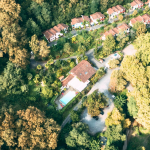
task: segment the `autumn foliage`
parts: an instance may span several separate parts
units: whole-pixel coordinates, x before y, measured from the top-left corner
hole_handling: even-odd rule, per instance
[[[18,148],[24,149],[28,150],[28,149],[32,150],[33,149],[55,149],[57,146],[57,139],[60,128],[53,119],[49,119],[45,117],[45,114],[35,107],[30,106],[25,110],[20,110],[16,112],[15,112],[11,106],[8,109],[4,107],[2,107],[0,114],[0,148],[5,142],[8,147],[13,149]]]

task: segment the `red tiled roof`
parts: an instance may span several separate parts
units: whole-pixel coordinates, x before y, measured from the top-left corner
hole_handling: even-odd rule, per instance
[[[139,0],[134,0],[131,4],[132,7],[136,5],[143,4],[143,2]]]
[[[70,80],[71,80],[75,77],[71,74],[69,74],[62,82],[62,86],[66,86]]]
[[[75,25],[74,24],[83,22],[85,19],[85,21],[89,21],[90,23],[90,18],[87,16],[83,16],[79,18],[75,18],[71,19],[71,25]]]
[[[68,28],[68,26],[62,23],[60,25],[59,23],[56,27],[55,25],[54,27],[43,32],[43,33],[47,39],[48,39],[53,36],[58,32],[59,32],[64,29],[67,28]]]
[[[111,13],[117,12],[123,9],[124,10],[126,9],[122,6],[120,5],[116,5],[118,6],[115,6],[111,8],[109,8],[107,12],[109,13],[107,14],[113,14]]]
[[[96,71],[91,65],[88,61],[82,60],[79,64],[74,67],[70,72],[77,76],[82,82],[86,82],[88,79],[92,77],[92,74],[93,76],[96,72]]]
[[[150,15],[146,14],[142,15],[144,16],[139,16],[135,18],[132,18],[130,21],[132,25],[136,23],[137,21],[142,22],[142,21],[146,21],[150,20]]]
[[[97,19],[98,19],[102,17],[106,17],[100,12],[96,12],[96,13],[90,15],[90,18],[91,16],[94,20]]]
[[[104,34],[105,37],[110,34],[114,36],[114,35],[119,33],[121,29],[122,30],[128,30],[126,29],[131,28],[126,24],[125,23],[121,25],[106,32]]]

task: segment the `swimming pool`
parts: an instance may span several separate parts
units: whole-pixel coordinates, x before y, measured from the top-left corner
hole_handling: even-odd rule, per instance
[[[75,91],[69,91],[61,100],[60,98],[60,102],[64,105],[65,105],[76,96],[76,95]]]

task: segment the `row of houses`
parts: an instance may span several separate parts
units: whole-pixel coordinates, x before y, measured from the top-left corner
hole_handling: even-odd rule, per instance
[[[90,16],[91,17],[82,15],[81,17],[77,18],[75,18],[71,19],[71,24],[72,28],[79,28],[79,27],[83,28],[85,24],[85,26],[87,26],[91,25],[92,26],[95,24],[99,24],[97,23],[105,20],[105,15],[100,12],[96,12],[96,13],[90,15]],[[49,42],[51,42],[57,39],[62,36],[63,36],[63,32],[67,32],[68,28],[68,26],[64,24],[61,23],[54,27],[43,32],[44,35]],[[126,11],[126,10],[123,6],[119,5],[113,7],[108,9],[107,12],[109,16],[110,19],[112,19],[120,14],[124,14]],[[134,0],[131,4],[131,9],[135,10],[136,9],[142,8],[144,6],[144,3],[140,0]],[[148,4],[150,7],[150,0],[148,0],[145,4]]]
[[[107,35],[111,34],[112,35],[115,37],[121,32],[123,31],[124,32],[128,34],[130,31],[130,27],[131,25],[133,28],[133,25],[137,22],[141,22],[145,24],[146,25],[150,25],[150,15],[148,14],[144,14],[144,15],[136,17],[137,18],[132,18],[130,21],[129,26],[126,24],[125,23],[115,28],[111,29],[110,30],[105,32],[101,38],[101,40],[105,40]]]

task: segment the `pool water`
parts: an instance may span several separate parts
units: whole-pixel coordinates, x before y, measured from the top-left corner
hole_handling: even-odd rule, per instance
[[[75,91],[69,91],[61,100],[60,98],[60,102],[64,105],[65,105],[75,97],[76,95]]]

